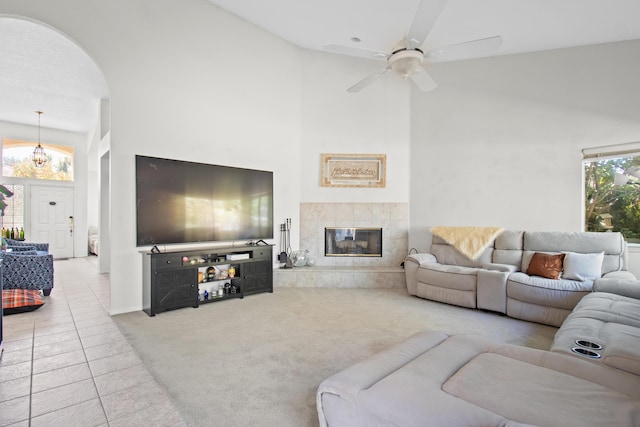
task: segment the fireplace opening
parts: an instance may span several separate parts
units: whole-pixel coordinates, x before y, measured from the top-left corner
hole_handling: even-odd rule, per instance
[[[352,227],[327,227],[325,230],[325,256],[373,257],[382,257],[382,228]]]

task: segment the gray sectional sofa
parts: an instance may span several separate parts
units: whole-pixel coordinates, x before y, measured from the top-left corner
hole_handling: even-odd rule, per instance
[[[496,311],[517,318],[560,326],[549,351],[493,342],[483,337],[467,335],[451,336],[442,332],[426,331],[415,334],[404,342],[339,372],[321,383],[317,392],[317,409],[321,427],[491,426],[517,427],[534,426],[640,426],[640,283],[626,269],[626,245],[618,233],[531,233],[506,231],[499,235],[475,262],[463,258],[443,241],[434,238],[431,253],[411,255],[406,261],[407,285],[411,294],[448,303]],[[587,254],[578,265],[563,264],[565,278],[549,279],[526,274],[535,252],[554,253],[561,251]],[[599,277],[584,277],[580,273],[594,274],[593,262],[601,262]]]
[[[484,251],[477,259],[472,260],[463,255],[442,239],[434,235],[430,252],[410,255],[405,260],[405,275],[408,292],[419,297],[461,306],[499,312],[515,318],[556,326],[560,326],[582,297],[591,292],[595,279],[610,278],[618,280],[635,280],[633,274],[627,271],[627,246],[621,233],[555,232],[530,232],[504,230]],[[578,274],[552,279],[526,274],[532,258],[536,253],[566,254],[583,266],[589,262],[589,257],[599,260],[598,277],[582,277]]]

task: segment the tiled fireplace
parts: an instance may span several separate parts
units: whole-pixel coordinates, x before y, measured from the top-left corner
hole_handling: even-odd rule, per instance
[[[401,264],[408,251],[408,203],[301,203],[300,208],[300,244],[298,249],[307,250],[316,263],[313,267],[298,267],[291,269],[280,269],[275,271],[274,282],[275,287],[344,287],[399,288],[404,287],[404,274]],[[336,254],[325,254],[325,238],[327,231],[340,230],[336,240],[346,253]],[[374,241],[375,235],[379,235],[379,244]],[[368,249],[370,244],[375,250]]]

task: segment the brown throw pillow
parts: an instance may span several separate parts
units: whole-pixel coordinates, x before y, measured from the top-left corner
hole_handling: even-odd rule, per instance
[[[565,255],[564,253],[560,254],[548,254],[535,252],[532,258],[526,272],[529,275],[533,275],[553,279],[558,279],[563,268],[563,263]]]

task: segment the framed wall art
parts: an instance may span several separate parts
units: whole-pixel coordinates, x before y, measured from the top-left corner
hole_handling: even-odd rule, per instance
[[[322,154],[321,169],[321,186],[326,187],[359,187],[376,188],[385,187],[386,183],[386,154]]]

